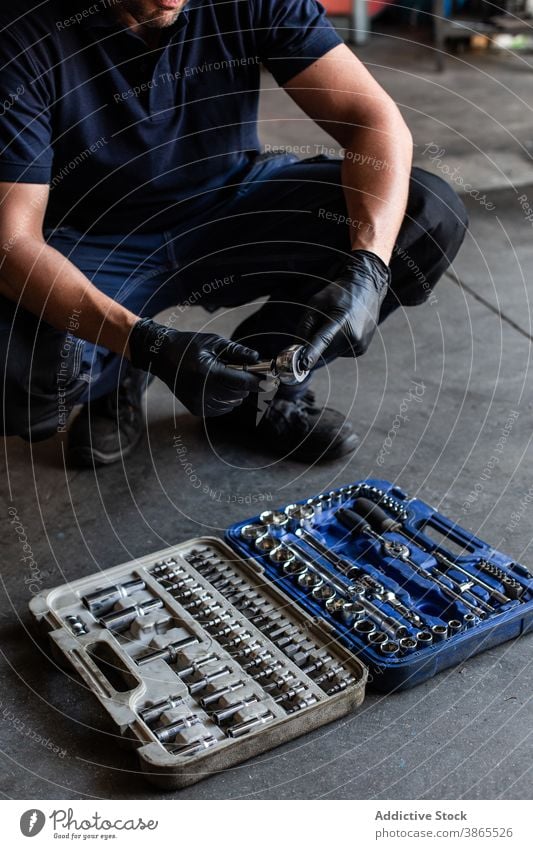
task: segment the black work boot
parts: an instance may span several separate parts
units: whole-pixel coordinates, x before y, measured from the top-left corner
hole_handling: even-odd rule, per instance
[[[308,390],[300,397],[291,399],[274,397],[258,424],[256,424],[257,396],[251,396],[235,411],[228,415],[205,421],[208,434],[223,433],[224,437],[240,445],[252,445],[256,448],[265,449],[275,457],[309,463],[331,461],[355,450],[359,442],[357,435],[342,414],[328,407],[320,408],[316,406],[314,393]]]
[[[144,421],[142,398],[150,381],[147,373],[128,365],[120,383],[114,391],[85,405],[73,423],[68,435],[68,461],[71,466],[80,467],[91,467],[111,464],[130,455],[134,450],[144,431]]]

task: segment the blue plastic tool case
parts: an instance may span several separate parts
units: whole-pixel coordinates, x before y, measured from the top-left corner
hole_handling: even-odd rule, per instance
[[[533,577],[529,570],[449,519],[418,498],[412,498],[398,486],[385,480],[365,479],[230,526],[225,536],[230,546],[244,556],[260,563],[266,575],[299,605],[322,623],[369,668],[371,687],[384,692],[410,688],[484,650],[533,630]],[[370,533],[351,528],[340,515],[370,501],[379,508],[396,524],[391,529]],[[297,566],[288,558],[296,553]]]

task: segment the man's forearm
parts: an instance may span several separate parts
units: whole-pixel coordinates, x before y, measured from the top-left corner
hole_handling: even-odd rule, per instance
[[[412,142],[407,129],[400,124],[396,127],[382,131],[361,129],[354,133],[346,147],[342,170],[342,181],[350,222],[350,239],[352,249],[365,249],[374,252],[388,265],[404,217],[407,200],[412,157]]]
[[[342,168],[342,179],[349,216],[352,220],[350,235],[352,249],[364,248],[377,254],[385,263],[389,263],[406,208],[412,156],[412,138],[398,108],[346,45],[340,44],[331,50],[285,84],[286,89],[295,102],[346,151]]]
[[[57,329],[67,331],[69,326],[69,319],[75,310],[78,327],[76,335],[88,341],[99,344],[120,355],[129,355],[128,342],[130,330],[139,317],[98,290],[80,270],[60,253],[37,237],[27,236],[19,240],[17,245],[0,253],[0,293],[19,304]]]

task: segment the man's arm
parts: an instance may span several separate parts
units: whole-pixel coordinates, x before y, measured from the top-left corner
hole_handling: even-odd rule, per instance
[[[128,336],[138,317],[97,289],[81,271],[58,251],[46,244],[43,235],[43,222],[49,195],[49,186],[38,184],[0,183],[0,293],[42,318],[55,328],[67,331],[70,317],[74,309],[80,310],[78,335],[82,338],[101,345],[118,354],[128,354]]]
[[[411,135],[396,105],[346,45],[338,45],[286,83],[284,87],[295,102],[346,150],[342,168],[342,180],[349,217],[356,223],[351,227],[351,249],[363,249],[374,252],[388,265],[405,212],[413,148]]]
[[[67,331],[70,317],[76,308],[79,337],[99,344],[120,355],[126,355],[135,366],[160,377],[189,410],[197,415],[216,416],[231,412],[251,392],[257,391],[258,378],[245,370],[227,368],[226,364],[252,364],[260,358],[257,352],[213,334],[183,332],[168,328],[150,319],[141,319],[97,289],[82,272],[60,253],[45,243],[42,230],[49,190],[47,185],[0,183],[0,294],[20,304],[30,312],[41,317],[57,329]]]

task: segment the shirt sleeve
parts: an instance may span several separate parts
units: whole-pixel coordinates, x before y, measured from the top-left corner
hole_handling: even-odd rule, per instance
[[[53,155],[51,145],[51,98],[45,80],[37,71],[31,59],[31,46],[27,49],[8,31],[2,34],[0,53],[0,181],[28,183],[50,183]]]
[[[254,24],[258,56],[280,85],[284,84],[337,45],[344,42],[336,32],[327,17],[324,7],[316,0],[253,0],[256,18]]]

